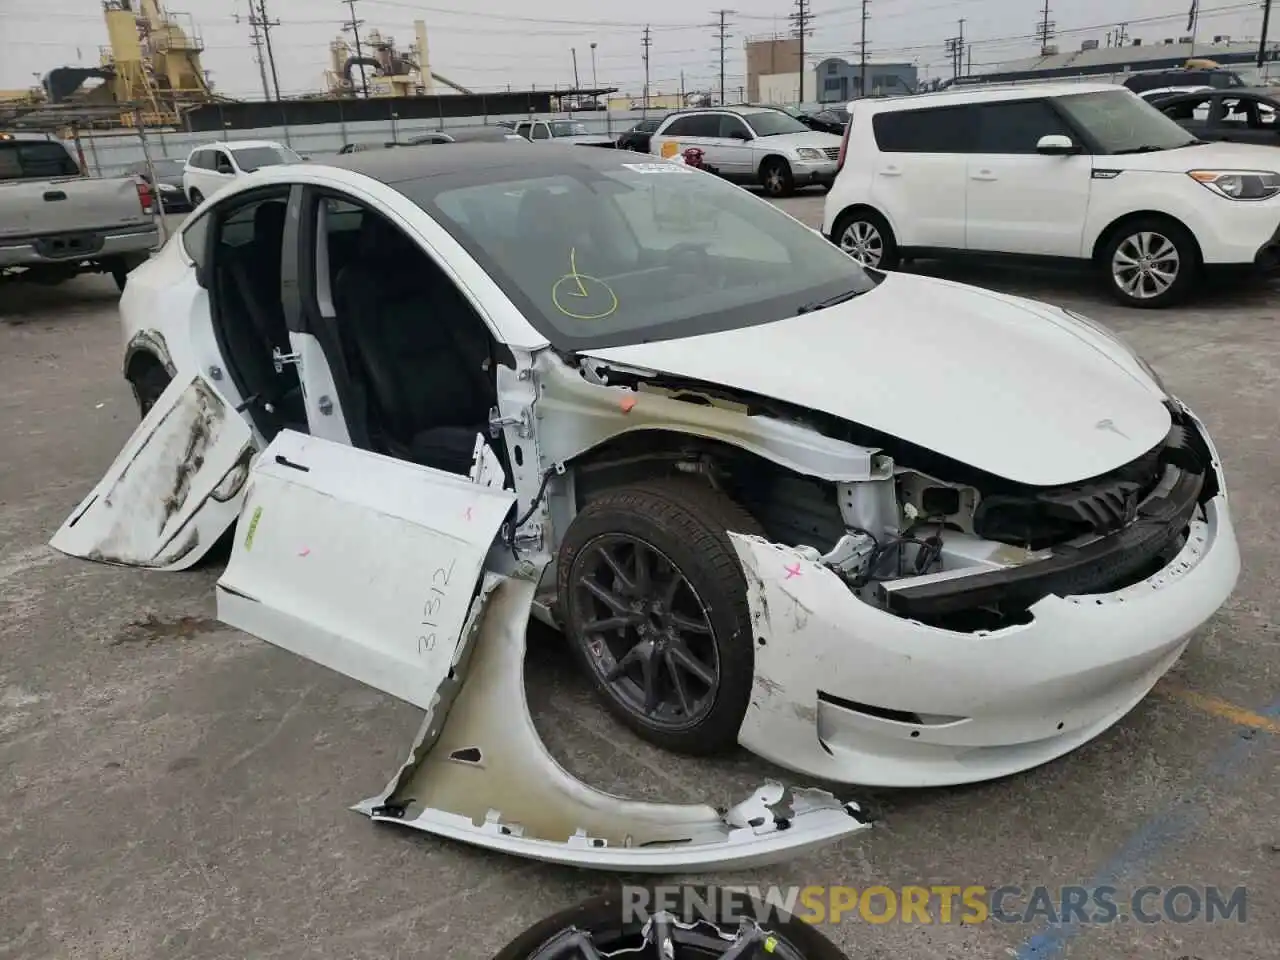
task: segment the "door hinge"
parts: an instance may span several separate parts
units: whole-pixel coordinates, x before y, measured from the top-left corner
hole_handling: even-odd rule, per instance
[[[502,417],[497,407],[491,409],[489,421],[489,427],[491,435],[495,439],[499,437],[503,428],[508,427],[515,427],[519,436],[523,438],[530,438],[533,434],[533,416],[530,406],[522,407],[519,417]]]
[[[296,365],[300,364],[301,358],[300,354],[295,352],[286,354],[282,353],[279,347],[274,347],[272,353],[273,365],[276,372],[281,373],[285,365]]]

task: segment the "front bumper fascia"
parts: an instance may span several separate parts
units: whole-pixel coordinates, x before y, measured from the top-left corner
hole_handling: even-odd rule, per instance
[[[1029,608],[1030,622],[993,631],[955,632],[894,615],[859,599],[836,573],[796,549],[730,533],[745,573],[756,638],[753,693],[738,739],[745,748],[783,767],[830,782],[893,788],[941,786],[979,782],[1021,772],[1060,757],[1101,734],[1135,707],[1182,654],[1192,636],[1230,597],[1240,573],[1240,555],[1218,456],[1204,430],[1218,489],[1191,523],[1186,541],[1174,559],[1148,578],[1109,593],[1044,597]]]

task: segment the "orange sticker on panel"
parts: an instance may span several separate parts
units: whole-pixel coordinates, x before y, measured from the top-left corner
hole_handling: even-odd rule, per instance
[[[679,152],[679,146],[677,142],[667,141],[662,144],[661,155],[665,160],[676,156]]]

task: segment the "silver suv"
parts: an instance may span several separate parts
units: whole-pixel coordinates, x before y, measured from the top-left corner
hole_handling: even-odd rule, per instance
[[[837,136],[812,130],[784,111],[768,107],[730,106],[681,111],[671,114],[650,139],[650,153],[671,159],[692,146],[702,151],[704,164],[726,178],[736,182],[761,185],[770,197],[788,196],[798,187],[817,184],[829,188],[835,177],[841,142]]]

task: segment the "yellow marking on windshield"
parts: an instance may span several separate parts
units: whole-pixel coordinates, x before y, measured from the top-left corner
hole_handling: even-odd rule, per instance
[[[602,280],[579,272],[576,265],[576,248],[571,248],[569,257],[571,271],[556,281],[552,288],[551,295],[554,306],[564,315],[573,319],[590,321],[603,319],[615,313],[619,307],[618,297],[609,285]],[[590,311],[585,304],[569,310],[562,301],[562,297],[572,297],[596,303],[596,310]],[[575,289],[567,289],[567,284],[571,281]]]

